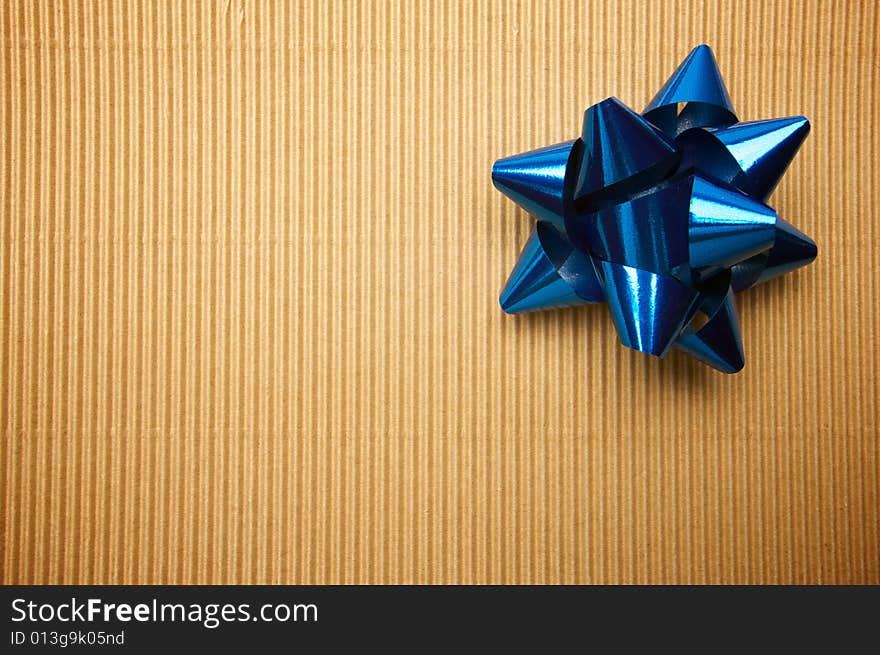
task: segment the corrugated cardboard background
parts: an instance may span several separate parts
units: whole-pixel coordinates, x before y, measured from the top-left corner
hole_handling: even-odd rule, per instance
[[[3,3],[0,183],[2,222],[2,462],[2,581],[104,583],[616,582],[880,582],[878,439],[878,133],[878,11],[876,3],[425,2],[204,2]],[[619,347],[604,306],[510,318],[499,310],[496,296],[532,225],[528,217],[491,187],[493,159],[576,136],[585,107],[611,94],[640,109],[694,44],[712,44],[742,120],[803,113],[814,130],[772,200],[779,213],[817,240],[821,255],[812,267],[739,296],[747,363],[744,373],[725,377],[676,353],[661,361]]]

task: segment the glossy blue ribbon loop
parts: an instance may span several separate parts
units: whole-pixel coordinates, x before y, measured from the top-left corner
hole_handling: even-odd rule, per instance
[[[673,345],[720,371],[733,374],[745,365],[734,293],[812,262],[817,245],[765,204],[809,131],[809,122],[801,117],[739,123],[711,50],[705,44],[693,50],[639,116],[614,97],[586,109],[581,138],[496,161],[492,173],[495,186],[538,220],[500,297],[503,310],[515,313],[606,301],[622,344],[661,358]]]

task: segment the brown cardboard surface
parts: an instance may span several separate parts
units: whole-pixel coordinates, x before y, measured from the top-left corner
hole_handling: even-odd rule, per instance
[[[2,581],[95,583],[626,582],[880,583],[877,301],[880,20],[875,2],[527,2],[205,2],[5,3],[0,9],[2,100],[0,137],[2,454]],[[747,368],[727,377],[675,353],[662,361],[621,348],[604,307],[513,317],[501,313],[496,297],[532,225],[529,218],[490,186],[493,159],[577,136],[584,107],[612,94],[640,109],[694,44],[712,45],[742,120],[806,114],[814,130],[771,201],[781,215],[817,240],[820,253],[815,265],[739,296]]]

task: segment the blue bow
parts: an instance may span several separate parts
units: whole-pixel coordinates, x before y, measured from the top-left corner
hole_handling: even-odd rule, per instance
[[[741,370],[745,361],[733,294],[815,260],[816,244],[764,204],[809,132],[809,122],[802,116],[739,123],[710,47],[702,44],[692,51],[640,115],[612,97],[586,110],[581,138],[496,161],[491,176],[496,187],[538,220],[499,299],[504,312],[515,313],[606,301],[621,341],[627,347],[661,357],[674,345],[727,374]]]

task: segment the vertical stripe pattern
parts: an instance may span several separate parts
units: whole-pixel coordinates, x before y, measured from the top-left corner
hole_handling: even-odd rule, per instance
[[[880,583],[879,301],[880,161],[880,13],[874,2],[634,2],[540,1],[295,2],[237,0],[72,2],[11,0],[0,5],[0,541],[0,569],[4,583]],[[816,239],[821,254],[813,266],[740,295],[747,368],[725,377],[677,353],[661,361],[621,348],[602,306],[511,317],[499,310],[496,297],[531,227],[531,220],[490,186],[492,160],[576,136],[585,107],[612,94],[640,109],[694,44],[712,45],[742,120],[806,114],[814,130],[771,201],[782,216]]]

